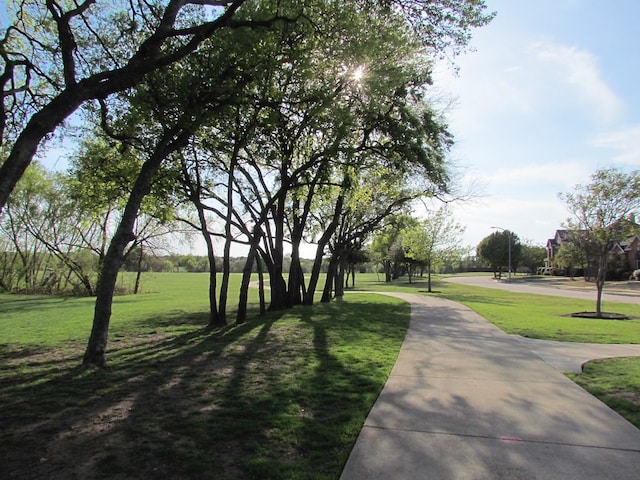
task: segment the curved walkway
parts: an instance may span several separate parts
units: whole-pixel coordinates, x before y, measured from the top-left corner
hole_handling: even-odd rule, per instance
[[[612,344],[594,344],[567,342],[559,342],[526,338],[519,336],[514,336],[522,345],[562,372],[568,371],[578,373],[582,371],[582,367],[586,362],[596,359],[633,356],[640,356],[640,345]],[[591,300],[595,300],[595,290],[577,290],[566,287],[560,288],[528,281],[526,277],[521,277],[510,283],[495,280],[489,276],[459,276],[442,278],[444,281],[482,287],[506,290],[514,292],[539,294]],[[635,304],[640,304],[640,292],[614,292],[603,294],[603,302],[615,302]]]
[[[444,299],[408,294],[392,294],[412,304],[411,323],[394,367],[384,388],[368,416],[342,473],[341,480],[399,479],[403,480],[574,479],[588,480],[625,479],[640,479],[640,430],[572,382],[546,361],[523,339],[508,335],[465,306]]]

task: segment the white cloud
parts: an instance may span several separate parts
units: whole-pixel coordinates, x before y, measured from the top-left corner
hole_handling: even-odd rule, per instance
[[[616,162],[629,165],[640,165],[640,124],[604,133],[595,137],[591,143],[594,147],[610,149],[619,152],[612,158]]]
[[[566,45],[554,43],[550,41],[543,41],[532,44],[532,48],[537,58],[542,64],[554,69],[560,80],[572,87],[572,92],[580,97],[585,106],[601,119],[609,122],[619,118],[625,108],[622,101],[604,80],[599,67],[597,57],[589,51]]]
[[[460,75],[455,77],[445,63],[438,63],[434,73],[435,85],[442,90],[455,92],[457,99],[456,105],[447,115],[457,131],[462,132],[462,136],[479,135],[501,128],[500,121],[507,128],[530,121],[549,124],[565,121],[561,128],[570,129],[575,126],[570,117],[574,116],[578,122],[610,123],[620,119],[625,113],[625,106],[622,100],[606,82],[596,56],[588,50],[529,36],[515,36],[507,44],[501,39],[486,40],[477,51],[459,59]]]
[[[609,56],[621,54],[592,43],[592,36],[586,40],[568,30],[558,31],[513,27],[513,22],[497,22],[473,38],[477,51],[459,58],[460,76],[455,78],[443,65],[438,65],[434,77],[437,86],[452,93],[458,100],[453,110],[447,111],[451,130],[456,136],[455,159],[468,167],[464,177],[467,182],[474,180],[481,185],[486,196],[467,204],[456,206],[454,215],[457,221],[466,226],[465,243],[473,245],[492,232],[492,224],[511,229],[522,238],[544,244],[569,216],[557,193],[572,191],[575,185],[587,182],[592,171],[606,163],[640,164],[640,121],[630,119],[639,110],[633,108],[625,88],[628,72],[621,78]],[[634,123],[638,126],[614,130],[622,122]]]
[[[467,227],[464,237],[464,244],[475,246],[483,238],[492,233],[491,225],[509,229],[519,235],[521,239],[526,239],[544,245],[547,239],[553,236],[555,230],[560,228],[567,216],[564,206],[554,195],[541,194],[538,198],[529,196],[525,198],[510,197],[506,198],[496,195],[477,203],[456,205],[454,209],[454,218]]]
[[[512,166],[505,168],[499,169],[490,173],[483,174],[479,176],[480,181],[486,184],[497,186],[516,186],[523,185],[535,187],[539,185],[539,190],[548,190],[549,188],[571,186],[580,181],[585,177],[585,168],[581,162],[572,161],[566,162],[531,164],[516,168]]]

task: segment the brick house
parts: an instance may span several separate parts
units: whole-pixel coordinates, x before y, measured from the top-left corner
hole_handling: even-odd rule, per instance
[[[611,264],[613,268],[624,270],[635,270],[640,269],[640,237],[634,236],[623,241],[616,243],[611,251]]]
[[[627,273],[640,268],[640,236],[632,236],[624,240],[616,241],[611,249],[610,254],[609,268],[611,272]],[[545,269],[551,269],[553,264],[553,259],[562,245],[570,241],[571,230],[556,230],[554,237],[548,240],[546,245],[547,253],[547,258],[545,261]]]
[[[547,240],[546,246],[547,252],[547,258],[545,267],[551,267],[552,261],[559,249],[562,244],[570,241],[568,238],[569,234],[569,230],[556,230],[555,234],[553,238]]]

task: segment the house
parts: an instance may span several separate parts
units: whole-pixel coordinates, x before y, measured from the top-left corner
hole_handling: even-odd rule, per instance
[[[611,261],[612,267],[619,270],[635,270],[640,269],[640,237],[634,236],[630,238],[615,244],[611,251],[612,258]]]
[[[623,240],[615,241],[610,251],[609,269],[613,272],[624,273],[631,272],[640,268],[640,236],[632,236]],[[571,237],[576,234],[568,230],[556,230],[554,237],[548,240],[546,245],[547,253],[547,258],[545,261],[545,271],[552,269],[553,263],[553,259],[562,245],[566,243],[572,242]],[[585,232],[584,230],[578,230],[578,234]]]
[[[552,268],[552,261],[555,256],[563,243],[566,243],[570,241],[569,239],[570,231],[566,230],[556,230],[555,234],[553,238],[547,240],[546,246],[547,252],[547,259],[545,262],[545,268]]]

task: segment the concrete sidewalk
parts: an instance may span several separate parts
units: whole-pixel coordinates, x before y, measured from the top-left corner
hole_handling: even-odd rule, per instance
[[[466,307],[444,299],[407,294],[393,294],[412,303],[411,324],[395,365],[381,394],[368,416],[342,474],[341,480],[400,480],[569,479],[640,479],[640,431],[606,406],[562,375],[559,371],[530,350],[520,339],[506,334]]]

